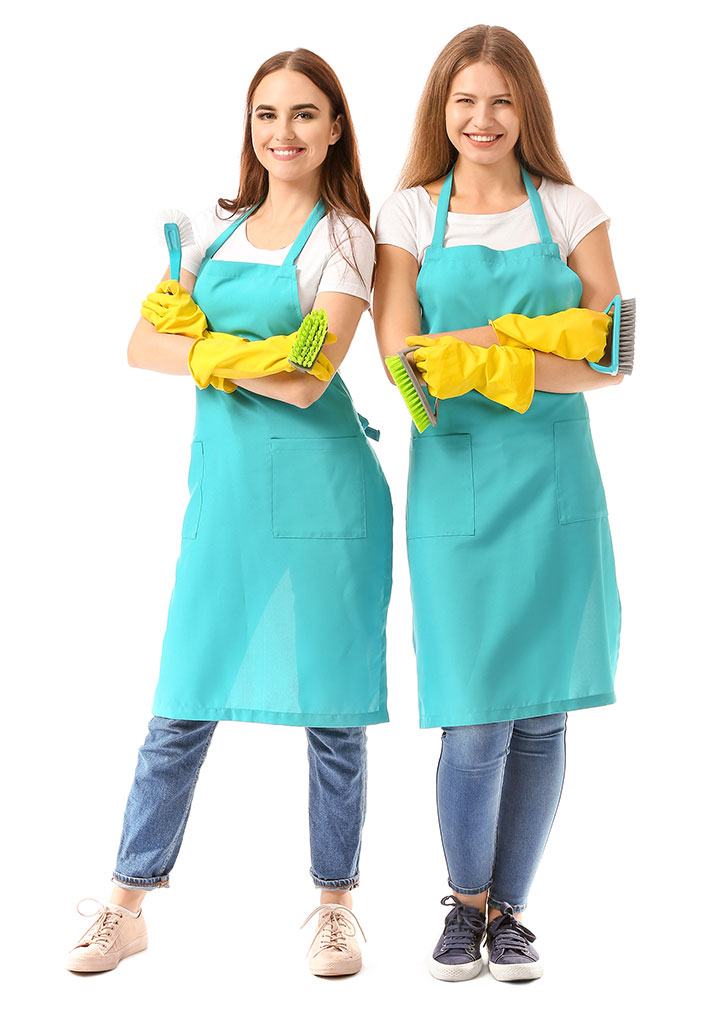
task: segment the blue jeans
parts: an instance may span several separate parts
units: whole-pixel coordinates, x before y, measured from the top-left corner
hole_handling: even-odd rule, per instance
[[[146,890],[167,886],[182,842],[198,777],[217,724],[213,721],[190,721],[153,717],[150,722],[148,736],[139,751],[135,776],[127,802],[119,850],[113,879],[124,888]],[[318,887],[329,889],[350,889],[358,884],[361,836],[366,806],[366,727],[348,728],[307,728],[310,775],[309,805],[312,879]]]
[[[528,892],[543,853],[558,806],[564,777],[566,712],[552,715],[480,725],[444,728],[437,774],[437,797],[439,822],[451,888],[459,894],[479,894],[489,889],[488,904],[498,909],[506,901],[518,912],[526,908]]]

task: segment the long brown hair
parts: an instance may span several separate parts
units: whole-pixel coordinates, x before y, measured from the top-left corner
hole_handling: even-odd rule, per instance
[[[372,232],[370,224],[370,203],[362,180],[356,137],[345,94],[335,72],[320,56],[304,48],[274,54],[262,64],[251,81],[246,98],[244,141],[241,157],[239,189],[235,199],[221,198],[216,202],[222,209],[232,214],[264,201],[269,189],[268,172],[258,160],[252,145],[252,113],[255,91],[264,77],[278,70],[285,69],[301,73],[323,92],[330,102],[332,119],[340,117],[342,132],[335,144],[329,147],[321,172],[320,195],[328,210],[346,214],[361,221]],[[336,222],[335,215],[331,215],[330,222],[331,241],[338,245],[334,232]],[[357,263],[349,264],[357,269]]]
[[[531,173],[562,183],[572,184],[571,176],[558,147],[548,95],[534,59],[525,44],[509,30],[498,26],[477,25],[461,32],[447,44],[437,58],[432,68],[419,103],[410,150],[401,174],[399,187],[408,188],[426,184],[447,174],[457,158],[457,151],[447,136],[445,110],[452,80],[456,74],[470,64],[481,61],[497,68],[507,81],[520,122],[520,131],[515,150],[519,162]]]

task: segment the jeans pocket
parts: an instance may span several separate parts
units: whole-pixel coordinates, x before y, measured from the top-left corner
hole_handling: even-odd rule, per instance
[[[204,457],[203,442],[196,441],[191,444],[191,457],[188,478],[188,486],[190,497],[183,521],[182,534],[182,539],[196,539],[202,507],[202,485],[204,473]]]
[[[416,538],[444,536],[473,536],[475,532],[475,501],[472,450],[472,438],[468,433],[412,439],[411,446],[408,485],[407,514],[407,538]]]
[[[589,418],[554,422],[555,473],[558,515],[559,524],[565,524],[607,517],[607,506],[602,481],[593,446]]]
[[[272,468],[272,528],[274,538],[312,538],[339,539],[366,538],[367,532],[364,453],[368,451],[364,435],[334,438],[277,438],[270,441]]]

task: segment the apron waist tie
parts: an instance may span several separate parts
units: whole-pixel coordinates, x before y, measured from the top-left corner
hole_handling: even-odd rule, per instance
[[[365,434],[368,438],[377,442],[380,438],[380,430],[371,427],[368,420],[358,412],[358,418]]]

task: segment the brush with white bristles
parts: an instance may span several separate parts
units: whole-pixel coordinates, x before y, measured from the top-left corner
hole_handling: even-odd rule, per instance
[[[166,244],[170,258],[170,272],[172,280],[179,281],[182,256],[182,247],[187,247],[195,242],[191,222],[187,215],[176,209],[170,209],[162,212],[157,219],[158,232],[162,243]]]

